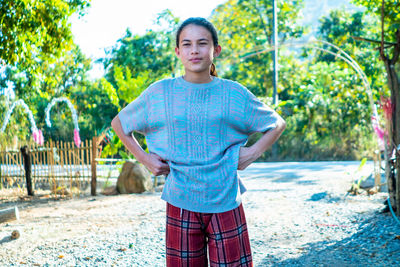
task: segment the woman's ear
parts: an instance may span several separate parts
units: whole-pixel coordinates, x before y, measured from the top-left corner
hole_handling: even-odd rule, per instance
[[[175,50],[176,56],[179,57],[180,56],[180,52],[178,47],[176,47]]]
[[[222,48],[220,45],[217,45],[214,49],[213,57],[214,55],[214,57],[218,57],[220,55]]]

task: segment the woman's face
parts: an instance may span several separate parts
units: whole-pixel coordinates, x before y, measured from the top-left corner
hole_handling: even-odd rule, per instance
[[[190,24],[181,31],[179,38],[179,47],[175,48],[176,54],[180,59],[185,68],[185,72],[188,73],[188,72],[200,74],[201,73],[210,73],[210,67],[214,58],[220,54],[221,50],[221,46],[214,47],[211,33],[204,27],[192,24]]]

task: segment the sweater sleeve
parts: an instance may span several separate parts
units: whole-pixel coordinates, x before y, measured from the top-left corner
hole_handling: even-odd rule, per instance
[[[123,131],[126,135],[130,135],[134,131],[138,132],[146,136],[147,126],[148,110],[149,112],[148,101],[148,90],[144,90],[137,98],[122,109],[118,114],[122,127]]]
[[[244,114],[246,128],[246,132],[249,134],[256,132],[265,132],[272,129],[276,128],[276,122],[278,121],[279,115],[272,109],[262,102],[250,91],[246,88],[248,98],[247,98],[245,111]]]

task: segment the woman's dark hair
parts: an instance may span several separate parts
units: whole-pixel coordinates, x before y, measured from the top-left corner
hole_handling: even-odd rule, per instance
[[[212,35],[213,43],[214,47],[218,46],[218,36],[215,27],[212,25],[213,24],[204,18],[200,17],[192,17],[187,19],[182,23],[180,25],[178,28],[176,35],[176,47],[180,48],[179,47],[179,41],[180,35],[183,29],[187,26],[192,24],[206,28],[211,34]],[[211,76],[217,76],[217,74],[214,63],[212,63],[210,71]]]

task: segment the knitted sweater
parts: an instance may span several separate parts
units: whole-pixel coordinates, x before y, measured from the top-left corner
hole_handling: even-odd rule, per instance
[[[241,196],[246,190],[241,181],[237,171],[240,147],[246,144],[249,135],[255,132],[265,132],[276,127],[277,113],[258,100],[247,88],[236,82],[216,77],[211,82],[200,84],[187,82],[183,77],[166,79],[153,83],[137,98],[118,113],[124,133],[131,134],[133,130],[145,135],[149,151],[157,154],[168,162],[170,168],[161,197],[164,200],[177,207],[196,212],[214,213],[223,212],[236,208],[241,202]]]

